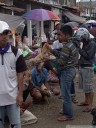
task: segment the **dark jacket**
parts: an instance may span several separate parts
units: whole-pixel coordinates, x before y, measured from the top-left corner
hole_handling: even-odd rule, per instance
[[[82,67],[91,66],[93,65],[93,61],[95,57],[96,48],[96,44],[94,39],[90,39],[85,45],[84,43],[82,48],[83,49],[79,48],[79,52],[81,56],[79,61],[79,65]]]

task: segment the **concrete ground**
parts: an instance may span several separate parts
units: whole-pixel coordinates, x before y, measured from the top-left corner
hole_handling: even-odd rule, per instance
[[[91,128],[92,115],[90,113],[82,112],[82,109],[83,111],[85,107],[81,107],[76,105],[77,104],[73,104],[74,112],[74,118],[76,118],[72,121],[62,122],[57,121],[58,115],[59,117],[59,112],[62,107],[62,103],[60,99],[59,100],[58,96],[53,96],[47,101],[50,101],[46,104],[38,104],[38,105],[36,104],[32,106],[31,111],[38,119],[38,122],[34,124],[21,127],[24,128],[72,128],[70,127],[75,128],[89,128],[89,127]],[[83,93],[79,90],[78,89],[78,78],[77,80],[78,75],[77,75],[75,80],[76,90],[76,95],[79,102],[85,101],[84,100],[84,93]],[[94,105],[92,106],[95,106],[96,104],[96,99],[95,101],[96,93],[96,85],[94,91],[95,92],[94,99]],[[55,85],[52,86],[59,86],[55,84]],[[96,74],[95,77],[96,79]],[[72,125],[77,125],[75,126]],[[70,126],[71,125],[73,126]]]
[[[91,126],[92,116],[89,111],[89,113],[82,112],[82,109],[83,111],[85,107],[81,107],[76,105],[77,104],[73,104],[74,112],[74,120],[70,121],[62,122],[57,121],[57,119],[59,115],[59,111],[61,110],[62,106],[61,98],[60,100],[58,97],[59,96],[52,96],[52,97],[48,99],[48,103],[38,104],[33,104],[30,110],[38,119],[38,122],[37,123],[25,126],[22,126],[22,128],[94,128],[92,127]],[[79,102],[85,101],[84,100],[84,93],[83,93],[79,90],[78,89],[78,75],[77,75],[75,80],[76,92],[76,96]],[[96,93],[96,86],[95,84],[94,93],[95,93],[94,98],[94,105],[92,106],[95,106],[96,104],[96,99],[95,101]],[[59,85],[57,84],[53,84],[53,86],[59,87]],[[96,80],[96,76],[95,74],[95,78]],[[29,99],[31,99],[30,96]],[[8,127],[9,126],[5,127],[8,128]]]

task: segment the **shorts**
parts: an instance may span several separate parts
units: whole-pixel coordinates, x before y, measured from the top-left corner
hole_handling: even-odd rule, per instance
[[[11,125],[15,125],[14,126],[13,128],[21,128],[20,117],[20,110],[19,106],[16,105],[18,104],[10,104],[12,105],[0,106],[0,128],[4,128],[4,122],[5,112],[8,117],[9,121]],[[10,126],[10,128],[11,128],[11,127]]]
[[[86,93],[93,92],[94,78],[94,71],[93,67],[83,67],[85,68],[80,68],[79,71],[79,89],[84,89],[82,90]]]

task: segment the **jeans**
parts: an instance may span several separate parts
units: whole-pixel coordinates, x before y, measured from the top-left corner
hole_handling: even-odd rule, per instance
[[[75,87],[74,80],[72,80],[71,87],[71,96],[75,96]]]
[[[75,78],[76,72],[75,68],[73,68],[75,67],[64,70],[60,71],[60,75],[59,73],[60,77],[60,81],[61,89],[61,93],[63,104],[63,110],[64,116],[65,114],[68,118],[72,118],[73,116],[73,111],[72,104],[71,93],[70,89],[71,91],[71,85],[73,84],[71,84],[74,78]]]
[[[4,123],[5,111],[7,115],[11,126],[10,128],[21,128],[20,117],[20,110],[19,106],[16,105],[18,104],[11,104],[13,105],[0,106],[0,128],[4,128]]]

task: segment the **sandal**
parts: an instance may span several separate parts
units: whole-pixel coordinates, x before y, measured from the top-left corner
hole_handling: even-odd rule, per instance
[[[64,115],[60,117],[56,120],[61,121],[70,121],[74,119],[75,118],[69,118]]]
[[[59,112],[60,115],[64,115],[62,108]]]
[[[79,103],[77,102],[79,101],[75,98],[77,97],[72,97],[72,102],[75,104]]]
[[[91,112],[93,110],[90,108],[86,108],[86,109],[81,112]]]
[[[77,105],[79,106],[88,106],[89,104],[85,102],[81,102],[81,103]]]

